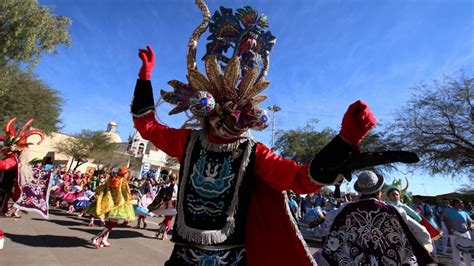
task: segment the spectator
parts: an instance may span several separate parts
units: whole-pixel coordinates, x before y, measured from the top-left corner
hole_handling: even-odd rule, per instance
[[[307,194],[302,200],[301,205],[301,213],[302,217],[304,217],[306,213],[306,210],[309,208],[311,208],[310,195],[311,194]]]
[[[474,218],[474,211],[472,206],[472,202],[470,202],[466,201],[465,204],[465,209],[464,209],[471,219],[472,221]],[[474,230],[470,230],[471,239],[474,239]]]
[[[422,207],[421,215],[429,221],[431,225],[432,225],[436,228],[438,227],[437,222],[436,224],[434,213],[431,207],[428,203],[422,201],[421,205]]]
[[[312,199],[314,200],[314,204],[317,206],[322,206],[322,205],[325,201],[326,200],[323,196],[321,192],[322,191],[318,191],[314,193]]]
[[[472,220],[474,217],[474,211],[472,205],[472,203],[468,201],[465,201],[464,204],[465,205],[464,210],[471,218]]]
[[[416,212],[421,215],[421,214],[423,210],[423,202],[421,197],[419,196],[415,196],[417,197],[413,197],[413,204],[412,209]]]
[[[298,204],[296,200],[296,196],[292,193],[290,192],[288,193],[289,197],[289,206],[293,216],[295,219],[299,219],[299,213],[298,208],[299,210]]]
[[[457,266],[461,264],[461,251],[457,248],[456,243],[456,239],[460,237],[471,239],[470,231],[471,227],[472,221],[468,214],[462,210],[464,206],[463,202],[459,199],[452,199],[452,208],[446,209],[443,215],[444,219],[448,232],[452,247],[452,251],[453,265]],[[471,254],[467,252],[463,252],[464,262],[465,265],[468,266],[472,265],[472,258]]]
[[[437,213],[438,218],[437,219],[441,229],[442,233],[440,244],[440,245],[442,245],[437,247],[441,249],[440,254],[447,254],[447,247],[449,239],[449,235],[448,232],[443,216],[444,212],[451,207],[449,201],[449,199],[443,198],[442,203],[438,206],[436,211]]]

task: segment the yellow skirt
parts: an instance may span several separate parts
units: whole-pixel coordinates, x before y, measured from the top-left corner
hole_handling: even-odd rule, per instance
[[[130,204],[124,204],[104,214],[105,218],[108,219],[122,219],[126,221],[132,221],[136,219],[135,213],[132,205]]]

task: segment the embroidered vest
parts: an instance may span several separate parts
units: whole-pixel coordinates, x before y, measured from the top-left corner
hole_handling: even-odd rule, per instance
[[[245,244],[245,231],[246,221],[250,200],[251,192],[254,181],[252,174],[253,163],[255,154],[255,141],[248,139],[241,139],[233,143],[225,144],[216,144],[209,142],[205,131],[193,131],[189,140],[185,155],[184,163],[181,167],[180,172],[177,211],[173,241],[180,243],[189,243],[203,245],[228,244]]]

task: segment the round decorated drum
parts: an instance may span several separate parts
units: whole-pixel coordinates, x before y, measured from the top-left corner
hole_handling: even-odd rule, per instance
[[[457,237],[454,241],[454,245],[455,245],[457,249],[463,252],[473,253],[474,255],[474,240],[464,237]]]

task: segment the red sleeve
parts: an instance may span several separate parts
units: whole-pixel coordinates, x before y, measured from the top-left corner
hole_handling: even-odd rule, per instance
[[[180,163],[183,161],[186,146],[191,130],[189,129],[179,129],[171,128],[167,126],[160,124],[155,117],[155,112],[151,112],[147,114],[139,117],[134,117],[133,119],[135,127],[140,134],[144,139],[148,140],[153,143],[156,147],[164,152],[168,155],[172,157],[177,157]]]
[[[12,168],[16,166],[17,162],[14,157],[7,157],[2,160],[0,160],[0,171],[5,170],[11,169]]]
[[[292,160],[286,159],[274,153],[267,147],[261,143],[257,143],[255,158],[255,173],[257,177],[263,180],[276,190],[292,190],[298,194],[304,194],[311,193],[322,187],[321,185],[314,183],[308,174],[309,163],[301,165]]]

